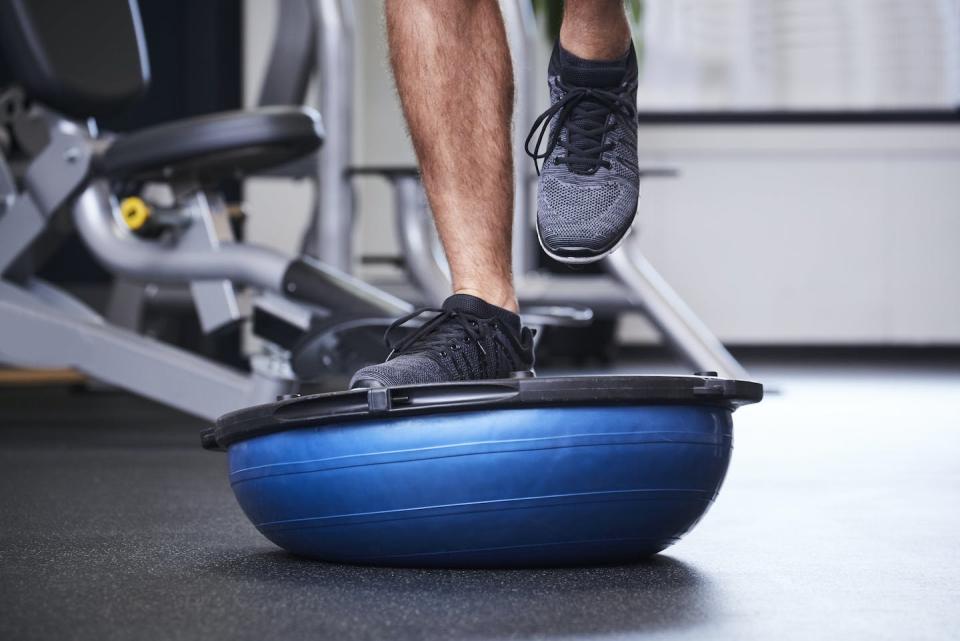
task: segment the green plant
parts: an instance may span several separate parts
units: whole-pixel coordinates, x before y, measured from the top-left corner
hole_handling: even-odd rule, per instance
[[[541,16],[547,38],[552,42],[559,36],[562,21],[563,7],[563,0],[534,0],[534,10],[537,16]],[[630,21],[636,48],[640,51],[640,41],[644,4],[644,0],[625,0],[628,16]]]

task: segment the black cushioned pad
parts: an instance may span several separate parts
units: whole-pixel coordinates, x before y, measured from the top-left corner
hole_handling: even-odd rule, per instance
[[[131,179],[192,177],[203,179],[215,179],[248,173],[277,166],[312,152],[320,146],[324,136],[319,116],[313,109],[296,107],[271,107],[254,110],[225,112],[166,123],[120,136],[101,155],[98,165],[99,171],[112,178]]]

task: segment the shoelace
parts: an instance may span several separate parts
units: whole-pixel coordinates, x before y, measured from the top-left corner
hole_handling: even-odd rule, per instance
[[[566,88],[561,83],[560,88],[567,92],[564,96],[545,111],[535,120],[525,142],[525,151],[534,161],[538,176],[541,169],[539,160],[548,158],[558,144],[568,153],[555,161],[559,164],[566,164],[575,169],[590,173],[594,172],[601,166],[610,168],[610,162],[602,159],[602,154],[616,146],[612,143],[602,144],[606,134],[618,124],[627,128],[633,126],[631,119],[635,121],[635,107],[629,97],[631,93],[625,84],[615,90],[582,87]],[[548,140],[546,149],[542,154],[538,151],[554,114],[558,114],[556,124]],[[539,135],[535,146],[531,152],[530,143],[539,128]],[[568,132],[567,141],[561,140],[561,132],[564,127]],[[608,116],[612,113],[616,121],[608,123]]]
[[[392,323],[385,333],[384,340],[390,351],[387,360],[405,352],[409,348],[416,344],[419,348],[436,349],[442,352],[448,346],[452,347],[450,331],[437,331],[449,321],[455,321],[464,331],[468,339],[475,342],[481,353],[487,355],[481,341],[485,338],[482,330],[481,319],[471,314],[452,310],[445,310],[441,308],[425,307],[416,310]],[[425,313],[436,313],[437,315],[397,342],[392,341],[392,336],[400,327]]]

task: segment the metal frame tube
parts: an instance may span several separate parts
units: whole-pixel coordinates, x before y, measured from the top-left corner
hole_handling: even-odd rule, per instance
[[[195,191],[189,198],[187,206],[192,215],[193,224],[185,229],[178,242],[179,246],[184,249],[208,250],[217,251],[222,247],[224,242],[230,242],[234,240],[229,224],[226,203],[221,195],[213,192]],[[238,320],[241,315],[234,285],[229,279],[192,281],[190,288],[203,333],[208,333]]]
[[[315,0],[318,4],[319,32],[316,67],[319,71],[320,107],[327,134],[323,145],[317,155],[318,194],[314,216],[303,247],[303,252],[349,274],[352,270],[353,197],[352,188],[346,173],[352,162],[353,125],[354,49],[355,18],[353,0]]]
[[[398,236],[405,259],[407,272],[420,290],[427,296],[429,304],[440,305],[451,292],[451,282],[437,260],[432,245],[432,229],[433,223],[429,215],[425,196],[422,185],[417,176],[399,176],[392,180],[398,229]]]
[[[624,285],[632,302],[643,311],[664,337],[688,362],[697,371],[716,371],[722,378],[749,379],[747,372],[642,255],[635,235],[626,239],[620,249],[609,256],[605,261],[612,274]]]
[[[267,290],[281,292],[284,275],[290,262],[288,258],[277,252],[252,245],[227,243],[211,249],[188,249],[169,244],[142,240],[120,226],[116,219],[117,204],[104,181],[94,181],[77,199],[73,209],[73,217],[77,230],[88,247],[109,270],[131,279],[157,283],[188,283],[193,281],[226,279]]]
[[[131,391],[198,416],[212,420],[229,411],[268,401],[295,388],[296,382],[257,374],[245,375],[196,355],[96,320],[92,315],[65,312],[65,305],[52,306],[26,291],[0,280],[0,324],[5,330],[5,340],[0,343],[0,358],[5,362],[26,366],[70,366],[96,379]]]
[[[4,157],[0,155],[0,274],[4,273],[44,230],[54,212],[83,184],[89,173],[92,155],[89,142],[83,130],[74,123],[45,113],[50,142],[29,164],[23,177],[23,191],[18,191],[12,171]]]
[[[536,48],[537,25],[530,0],[504,0],[501,5],[513,59],[515,94],[515,103],[513,123],[513,159],[515,199],[514,204],[512,263],[514,275],[520,276],[534,269],[537,255],[533,230],[532,203],[532,180],[529,161],[524,150],[526,128],[533,120],[535,87],[534,83],[535,75],[531,70],[531,59]]]

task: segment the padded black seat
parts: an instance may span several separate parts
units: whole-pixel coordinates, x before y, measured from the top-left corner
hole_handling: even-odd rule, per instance
[[[112,142],[99,159],[98,169],[108,177],[120,179],[189,178],[212,180],[246,174],[280,165],[312,152],[322,144],[323,132],[319,114],[312,109],[297,107],[268,107],[252,110],[225,112],[171,122],[122,135]]]

